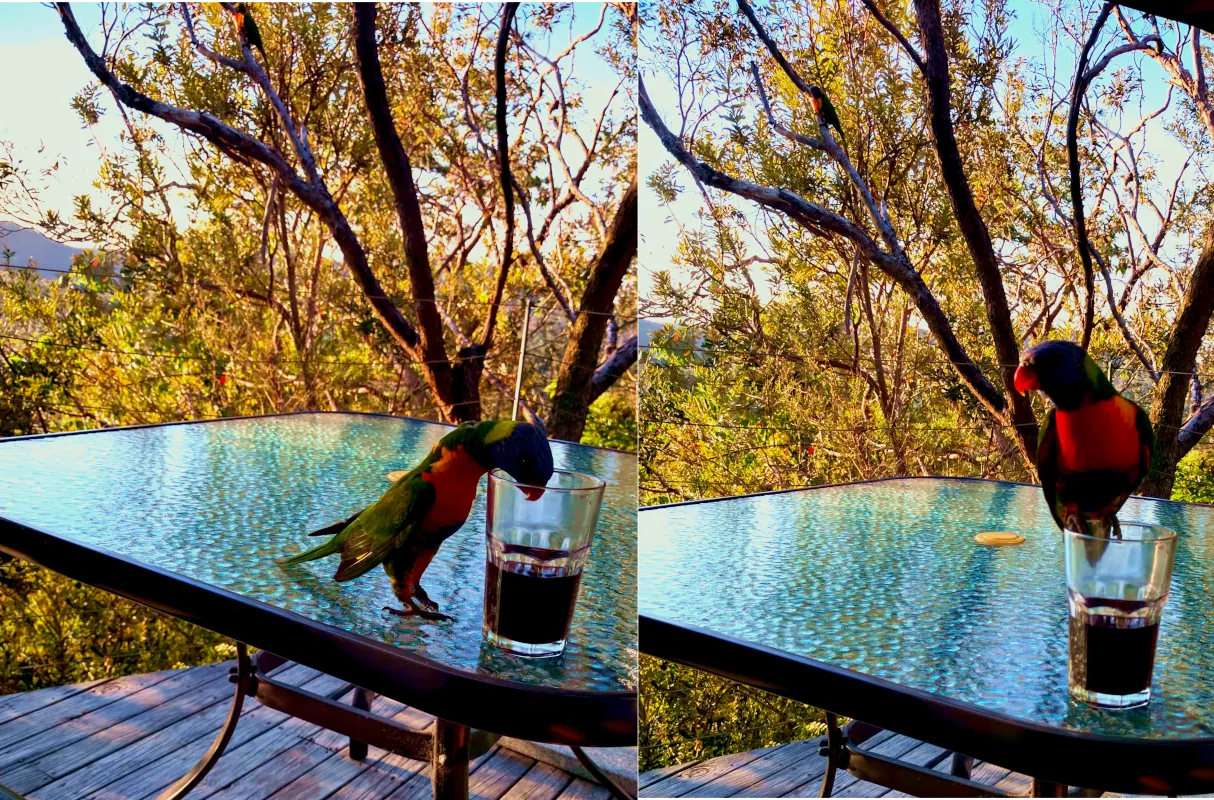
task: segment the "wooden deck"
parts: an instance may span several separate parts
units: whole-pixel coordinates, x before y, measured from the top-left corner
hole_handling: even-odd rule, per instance
[[[219,664],[98,681],[0,697],[0,784],[31,798],[114,800],[150,799],[183,775],[202,757],[228,714],[233,688],[226,678],[232,661]],[[365,762],[350,760],[345,737],[269,709],[248,697],[234,735],[222,758],[190,798],[317,800],[321,798],[429,798],[431,793],[428,765],[372,747]],[[499,745],[471,764],[470,797],[516,800],[605,800],[611,796],[603,787]],[[286,664],[274,673],[279,679],[323,695],[339,692],[345,683],[301,665]],[[373,712],[421,730],[433,717],[385,698],[376,698]]]
[[[685,797],[817,797],[826,768],[826,758],[817,754],[823,737],[719,757],[698,763],[675,766],[643,773],[640,777],[641,797],[662,798]],[[950,753],[939,747],[885,731],[864,742],[865,749],[947,773],[950,768]],[[1029,777],[988,763],[976,762],[971,771],[971,780],[1013,793],[1027,794],[1032,783]],[[896,798],[909,796],[856,778],[841,770],[836,775],[832,797]]]

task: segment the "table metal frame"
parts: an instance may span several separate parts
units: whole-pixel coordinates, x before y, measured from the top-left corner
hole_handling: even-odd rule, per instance
[[[829,796],[838,769],[899,791],[922,796],[1008,796],[1001,791],[969,780],[966,756],[987,761],[1033,777],[1032,796],[1061,796],[1068,786],[1136,794],[1195,794],[1214,790],[1214,737],[1171,739],[1122,737],[1076,731],[1023,719],[693,625],[640,612],[640,649],[645,654],[688,666],[825,710],[829,729],[821,753],[828,758],[821,796]],[[883,728],[966,755],[954,759],[953,776],[866,751],[862,743]],[[895,480],[942,480],[938,478],[901,477],[832,485],[860,485]],[[736,499],[717,498],[644,508],[640,511]],[[782,494],[828,487],[811,487],[760,494]],[[856,721],[842,728],[836,723],[839,715]]]
[[[0,551],[235,639],[237,643],[237,664],[229,678],[236,685],[231,712],[212,745],[197,765],[161,795],[162,800],[182,797],[199,784],[221,756],[239,720],[244,697],[253,695],[263,704],[351,737],[350,757],[366,757],[367,744],[430,763],[435,798],[467,798],[469,762],[504,736],[569,746],[591,774],[619,798],[630,797],[584,753],[583,746],[635,747],[637,732],[637,691],[592,691],[533,686],[459,669],[391,645],[323,624],[291,612],[98,547],[94,547],[0,517]],[[350,682],[325,698],[275,680],[268,673],[289,659]],[[370,713],[371,700],[377,693],[435,715],[437,721],[425,731],[412,730]],[[101,433],[189,424],[218,424],[226,421],[288,417],[293,413],[167,423],[15,437],[0,442]],[[403,419],[397,416],[353,412],[300,412]],[[337,701],[353,688],[352,704]],[[246,643],[262,650],[250,659]]]

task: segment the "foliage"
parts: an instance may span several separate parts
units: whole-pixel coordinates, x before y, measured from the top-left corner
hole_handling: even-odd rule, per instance
[[[639,716],[639,770],[643,771],[819,736],[826,733],[822,713],[805,705],[715,676],[641,654],[640,660],[641,678]]]
[[[1189,453],[1178,465],[1176,481],[1173,492],[1172,499],[1185,502],[1196,502],[1214,504],[1214,453],[1206,450]]]
[[[976,263],[941,175],[923,77],[896,39],[857,1],[754,4],[756,14],[801,77],[827,92],[842,121],[842,146],[856,178],[825,148],[805,144],[826,137],[807,99],[781,71],[733,2],[705,0],[660,8],[642,38],[641,72],[658,117],[694,158],[736,180],[796,195],[855,226],[855,236],[827,232],[732,192],[709,187],[665,153],[650,161],[644,178],[650,205],[677,241],[649,262],[652,282],[641,312],[667,320],[642,358],[638,414],[643,505],[897,475],[950,475],[1034,481],[1008,415],[993,413],[962,380],[911,291],[857,245],[866,238],[885,254],[901,249],[966,355],[1002,394],[1006,389],[992,327],[989,302],[976,282]],[[1087,225],[1097,257],[1095,326],[1089,351],[1125,394],[1149,410],[1162,392],[1152,373],[1167,352],[1181,309],[1210,300],[1185,295],[1212,223],[1209,179],[1214,114],[1206,96],[1164,79],[1156,66],[1191,65],[1194,40],[1209,64],[1209,40],[1162,19],[1119,10],[1094,51],[1092,64],[1126,41],[1126,30],[1159,30],[1163,46],[1122,51],[1091,85],[1078,129]],[[992,242],[1017,347],[1048,338],[1080,340],[1086,294],[1072,228],[1065,132],[1073,65],[1094,17],[1093,4],[992,1],[940,3],[952,83],[952,121],[968,186]],[[649,659],[641,670],[650,710],[641,718],[644,769],[786,740],[755,727],[754,691]],[[1176,465],[1175,500],[1213,497],[1211,444],[1203,442]],[[1187,417],[1214,389],[1214,337],[1201,330]],[[915,4],[877,4],[921,52]],[[769,118],[758,92],[752,62],[772,108]],[[875,212],[862,201],[861,185],[874,197]],[[812,721],[814,712],[799,708],[793,718]],[[877,228],[884,217],[893,237]]]
[[[383,412],[432,419],[441,416],[424,371],[380,326],[322,221],[259,165],[232,158],[204,140],[117,105],[109,91],[90,83],[70,103],[103,155],[95,184],[68,209],[46,208],[40,190],[59,175],[51,153],[23,159],[37,144],[0,142],[0,218],[85,247],[66,273],[47,279],[0,249],[0,436],[311,409]],[[537,250],[573,301],[580,296],[603,243],[601,229],[635,170],[636,125],[626,80],[635,74],[634,30],[624,8],[553,5],[522,8],[507,70],[512,169],[531,206]],[[414,168],[449,352],[465,346],[461,336],[484,324],[500,261],[504,229],[496,160],[484,147],[495,139],[493,55],[499,7],[461,5],[386,9],[380,13],[381,58],[395,117]],[[349,7],[321,4],[254,6],[272,81],[292,116],[303,125],[322,174],[358,235],[385,292],[417,323],[397,216],[369,124],[353,56]],[[18,561],[0,564],[0,692],[230,658],[230,647],[214,634]],[[160,101],[206,112],[279,148],[287,134],[266,96],[247,76],[216,65],[199,53],[187,34],[180,6],[105,6],[106,58],[120,78]],[[507,282],[479,410],[486,417],[509,416],[525,298],[536,298],[522,396],[542,417],[570,327],[540,273],[519,206],[513,267]],[[627,375],[595,403],[585,437],[588,443],[635,450],[634,380]],[[218,4],[190,5],[198,37],[227,57],[239,55],[230,21]],[[635,328],[636,280],[629,278],[614,300],[620,338]],[[592,28],[601,11],[602,25],[550,69],[544,63]],[[97,126],[117,120],[121,138],[109,143]],[[590,73],[590,50],[602,64]]]
[[[233,657],[236,648],[219,635],[24,562],[4,556],[0,563],[0,694],[28,691],[45,687],[214,662]]]
[[[591,405],[585,431],[581,440],[584,444],[635,452],[637,445],[637,432],[635,402],[634,398],[615,394],[602,396]]]

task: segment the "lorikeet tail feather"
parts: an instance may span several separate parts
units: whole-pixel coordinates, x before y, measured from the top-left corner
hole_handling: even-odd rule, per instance
[[[291,564],[296,564],[319,559],[340,552],[342,548],[342,543],[337,536],[334,538],[308,550],[288,558],[284,563]]]
[[[363,510],[359,510],[346,519],[337,522],[314,531],[308,534],[310,536],[316,536],[335,535],[339,533],[351,524],[362,514]]]

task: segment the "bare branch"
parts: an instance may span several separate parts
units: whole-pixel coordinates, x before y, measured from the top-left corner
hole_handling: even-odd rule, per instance
[[[503,195],[505,214],[505,228],[501,259],[493,296],[488,310],[479,345],[483,352],[491,346],[499,307],[503,296],[513,256],[515,223],[513,182],[510,164],[507,95],[505,65],[509,42],[510,31],[519,3],[506,3],[503,7],[501,23],[494,60],[496,88],[495,116],[499,170],[499,183]]]
[[[895,37],[921,72],[925,71],[926,67],[923,59],[913,46],[897,28],[881,11],[873,0],[861,0],[877,21]]]
[[[621,377],[636,363],[638,351],[638,337],[633,335],[613,349],[607,359],[594,372],[591,381],[591,402],[597,399]]]
[[[860,255],[895,280],[909,296],[958,373],[974,395],[982,401],[992,413],[1001,416],[1007,408],[1007,400],[984,376],[957,339],[947,317],[928,287],[904,255],[900,257],[887,253],[863,230],[845,218],[814,204],[787,190],[761,186],[731,177],[695,159],[661,120],[648,95],[643,80],[639,80],[639,103],[642,116],[669,153],[704,184],[753,201],[766,208],[779,212],[816,235],[832,234],[844,237],[855,244]]]
[[[810,94],[811,87],[795,70],[787,60],[761,24],[747,0],[737,0],[739,8],[747,18],[755,32],[771,54],[773,58],[797,88],[806,94]]]
[[[1087,61],[1100,32],[1111,13],[1113,4],[1106,2],[1091,31],[1079,58],[1073,83],[1066,135],[1066,144],[1068,155],[1073,218],[1079,252],[1084,274],[1086,300],[1081,347],[1086,350],[1089,344],[1094,323],[1094,308],[1095,288],[1091,253],[1083,207],[1082,183],[1078,153],[1077,134],[1078,120],[1083,97],[1091,79],[1100,70],[1095,70],[1090,77],[1087,68]]]
[[[1029,399],[1014,390],[1014,372],[1019,359],[1019,343],[1011,319],[999,260],[994,250],[989,231],[974,199],[953,127],[951,109],[951,88],[948,59],[938,0],[914,0],[925,57],[924,78],[927,84],[928,114],[941,173],[960,229],[972,257],[985,301],[988,320],[1005,390],[1009,394],[1011,409],[1009,421],[1014,425],[1018,443],[1026,462],[1035,463],[1037,435],[1035,416]]]

